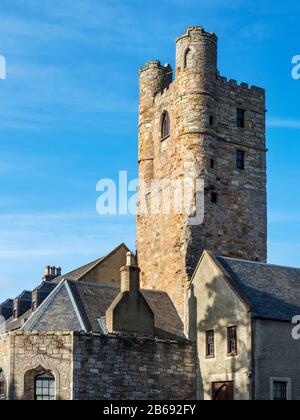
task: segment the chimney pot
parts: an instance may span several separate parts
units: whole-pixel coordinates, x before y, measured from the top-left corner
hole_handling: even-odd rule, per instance
[[[136,263],[134,254],[131,252],[127,252],[126,257],[126,266],[129,267],[136,267]]]

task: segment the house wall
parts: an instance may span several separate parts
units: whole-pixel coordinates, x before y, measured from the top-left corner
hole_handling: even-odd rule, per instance
[[[291,389],[290,399],[295,400],[300,400],[300,367],[299,363],[300,353],[300,341],[292,339],[292,329],[296,326],[291,323],[267,320],[253,320],[253,331],[255,343],[254,352],[255,367],[254,384],[255,400],[271,400],[270,383],[271,378],[279,378],[290,381]]]
[[[25,333],[17,330],[17,332],[5,334],[0,337],[0,368],[2,368],[7,380],[7,399],[14,400],[30,400],[34,399],[34,388],[33,379],[35,375],[43,371],[51,372],[54,376],[56,381],[56,399],[68,400],[72,399],[72,390],[73,386],[72,371],[72,353],[73,341],[72,334],[68,332],[54,333]]]
[[[188,302],[189,312],[189,332],[190,338],[197,343],[198,360],[197,377],[197,399],[212,400],[212,382],[234,381],[234,400],[248,400],[250,396],[250,381],[248,375],[251,370],[251,323],[245,306],[220,273],[210,258],[206,254],[199,267],[190,289]],[[231,326],[238,326],[238,355],[234,357],[228,356],[227,345],[227,329]],[[206,358],[206,334],[207,330],[215,330],[215,358]]]
[[[195,355],[194,346],[189,342],[175,342],[128,336],[102,336],[80,333],[75,333],[74,338],[74,399],[86,400],[99,399],[115,399],[128,400],[151,399],[157,400],[168,399],[185,399],[190,400],[195,398]]]

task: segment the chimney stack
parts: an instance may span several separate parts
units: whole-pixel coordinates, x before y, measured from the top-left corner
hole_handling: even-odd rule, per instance
[[[154,315],[151,309],[143,295],[140,291],[140,269],[137,267],[134,255],[129,251],[126,256],[126,266],[121,268],[121,290],[106,312],[106,328],[109,333],[118,332],[143,334],[148,335],[154,335]]]
[[[61,276],[61,271],[62,271],[61,267],[51,266],[47,265],[45,268],[45,273],[42,279],[44,281],[51,281],[60,276]]]
[[[121,275],[121,293],[127,292],[138,293],[140,288],[140,271],[139,267],[136,266],[136,262],[134,254],[132,252],[128,252],[126,255],[126,266],[125,266],[120,269]]]

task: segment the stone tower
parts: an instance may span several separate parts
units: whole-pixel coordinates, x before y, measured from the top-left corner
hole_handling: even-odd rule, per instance
[[[167,186],[174,181],[187,179],[202,180],[204,199],[204,221],[191,226],[187,212],[164,212],[153,214],[140,211],[137,217],[137,249],[142,287],[164,290],[169,293],[181,317],[185,322],[186,294],[188,282],[204,249],[208,249],[219,255],[265,262],[267,257],[266,206],[266,155],[265,132],[265,93],[263,89],[238,83],[220,76],[217,69],[217,36],[199,27],[191,27],[176,41],[176,76],[173,81],[171,65],[161,65],[159,61],[151,61],[140,69],[139,146],[139,177],[147,188],[141,188],[139,196],[140,209],[145,202],[149,206],[154,194],[150,184],[153,179],[163,180]]]

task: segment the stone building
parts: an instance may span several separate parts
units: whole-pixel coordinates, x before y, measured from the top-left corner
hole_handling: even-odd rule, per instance
[[[52,278],[54,287],[43,300],[34,305],[24,313],[6,315],[5,331],[0,340],[0,398],[33,400],[50,399],[80,400],[91,399],[143,399],[145,396],[150,399],[191,399],[195,397],[196,360],[195,345],[185,336],[183,324],[168,294],[164,292],[139,289],[139,270],[136,266],[134,257],[123,243],[108,255],[62,276]],[[49,282],[44,279],[42,285]]]
[[[153,60],[140,69],[139,150],[139,212],[137,218],[137,256],[122,243],[107,255],[63,275],[60,267],[47,266],[41,283],[32,291],[26,291],[0,305],[1,326],[0,347],[0,399],[158,399],[228,399],[300,399],[300,372],[297,366],[300,342],[292,337],[292,319],[300,313],[300,269],[267,265],[265,94],[263,89],[221,77],[217,68],[217,37],[199,27],[192,27],[176,40],[176,74],[174,79],[171,66]],[[164,207],[172,185],[187,181],[195,185],[199,180],[202,189],[192,192],[187,208]],[[199,198],[204,212],[199,220]]]

